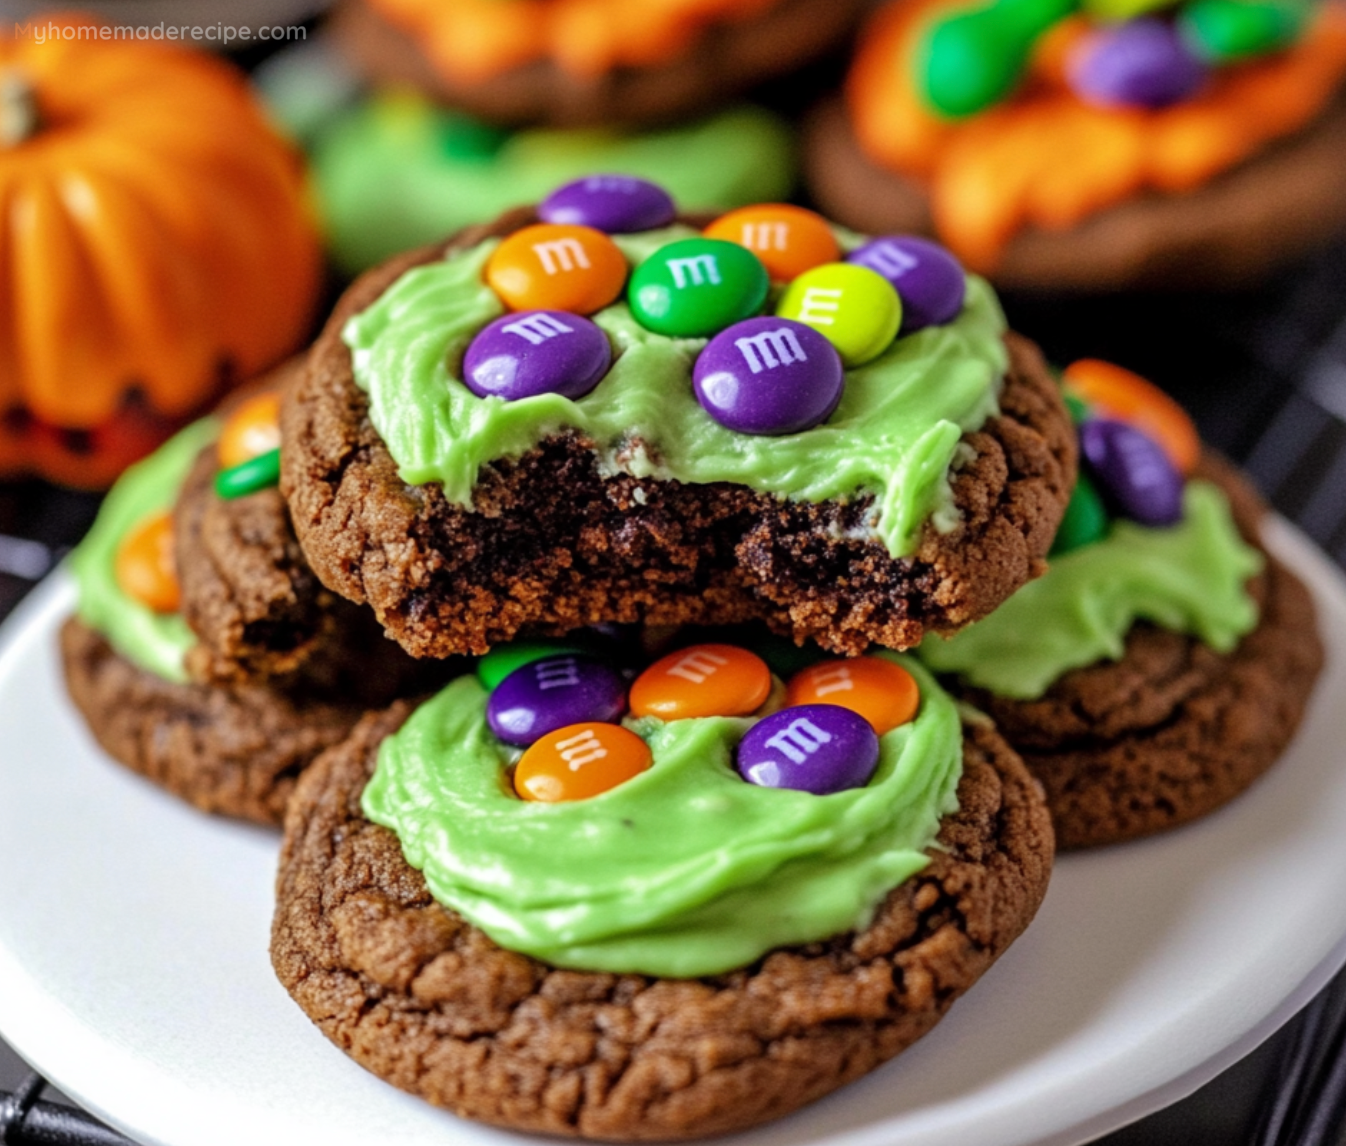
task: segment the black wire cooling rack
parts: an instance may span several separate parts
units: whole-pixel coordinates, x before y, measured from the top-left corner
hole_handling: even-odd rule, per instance
[[[1346,274],[1345,243],[1320,252],[1309,262],[1256,291],[1193,295],[1131,295],[1084,299],[1010,296],[1004,300],[1012,325],[1040,341],[1052,361],[1064,364],[1078,357],[1103,357],[1127,366],[1162,384],[1189,408],[1208,442],[1245,466],[1270,501],[1346,568]],[[1346,1115],[1346,975],[1345,971],[1264,1047],[1190,1098],[1101,1141],[1099,1146],[1344,1146]],[[0,485],[0,617],[7,613],[87,529],[96,510],[96,499],[35,483]],[[4,1146],[111,1146],[131,1141],[75,1107],[43,1099],[46,1080],[32,1073],[11,1092],[0,1090],[0,1143]]]

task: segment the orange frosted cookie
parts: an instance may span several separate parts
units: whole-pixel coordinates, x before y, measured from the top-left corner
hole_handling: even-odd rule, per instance
[[[1330,232],[1346,218],[1346,169],[1337,158],[1346,139],[1346,117],[1334,98],[1346,75],[1346,13],[1325,5],[1302,27],[1236,25],[1252,9],[1272,13],[1270,6],[1201,0],[1105,23],[1120,0],[1101,0],[1091,8],[1003,0],[979,11],[941,2],[892,5],[875,18],[849,76],[845,105],[822,108],[814,118],[809,163],[814,191],[831,213],[860,228],[932,230],[968,264],[1010,283],[1106,286],[1147,279],[1248,276]],[[1013,35],[995,21],[1013,21]]]
[[[337,17],[345,47],[370,76],[383,81],[411,82],[450,103],[495,121],[571,124],[646,123],[712,108],[758,81],[787,72],[827,51],[850,31],[863,7],[861,0],[663,0],[635,5],[621,0],[349,0]]]

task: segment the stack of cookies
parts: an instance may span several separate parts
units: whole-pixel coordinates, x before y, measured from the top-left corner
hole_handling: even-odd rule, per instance
[[[1202,451],[1184,415],[1143,381],[1098,363],[1076,364],[1063,386],[1032,345],[1008,331],[992,290],[934,242],[900,234],[865,240],[802,208],[766,203],[718,217],[689,218],[653,183],[595,175],[557,189],[542,202],[375,268],[350,287],[306,359],[124,477],[76,561],[81,606],[63,634],[70,690],[109,753],[210,811],[285,822],[271,954],[279,979],[330,1039],[376,1074],[457,1114],[519,1129],[606,1139],[679,1138],[727,1132],[788,1113],[886,1061],[927,1032],[1027,926],[1043,898],[1056,846],[1107,843],[1165,828],[1215,808],[1269,767],[1294,731],[1321,660],[1308,594],[1257,543],[1261,508],[1237,476]]]

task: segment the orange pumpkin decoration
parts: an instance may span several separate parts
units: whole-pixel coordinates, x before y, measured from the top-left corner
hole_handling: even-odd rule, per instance
[[[319,245],[298,158],[267,124],[241,75],[220,60],[177,46],[115,39],[95,20],[45,16],[33,20],[43,36],[0,34],[0,474],[30,470],[73,485],[101,486],[239,379],[253,375],[296,348],[309,328],[321,279]]]

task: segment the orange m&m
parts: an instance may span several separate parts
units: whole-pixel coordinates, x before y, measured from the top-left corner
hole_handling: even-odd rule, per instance
[[[852,659],[823,661],[806,668],[791,678],[787,686],[786,705],[831,704],[850,709],[868,720],[877,734],[881,735],[913,719],[917,712],[920,700],[919,686],[910,673],[900,665],[881,657],[864,656]]]
[[[518,761],[513,780],[515,791],[524,800],[540,802],[564,802],[590,798],[614,788],[649,768],[652,762],[652,752],[644,740],[620,725],[593,722],[569,725],[551,732],[534,742]]]
[[[722,644],[701,644],[678,650],[655,662],[636,679],[629,692],[629,710],[633,716],[652,716],[665,721],[700,717],[748,715],[758,709],[768,698],[772,684],[770,670],[761,658],[743,648]]]
[[[613,241],[602,232],[586,226],[562,224],[539,224],[526,227],[505,238],[488,260],[485,270],[486,281],[511,310],[552,309],[587,316],[616,300],[625,283],[628,269],[625,257]]]
[[[220,468],[228,469],[278,448],[281,444],[279,423],[280,409],[280,394],[275,392],[266,392],[247,399],[228,418],[217,444],[217,452]]]
[[[1195,470],[1201,451],[1199,435],[1190,418],[1176,401],[1148,380],[1115,364],[1095,359],[1082,359],[1063,370],[1063,379],[1068,388],[1106,415],[1130,423],[1156,441],[1180,473],[1187,477]]]
[[[717,219],[703,231],[705,236],[737,243],[752,251],[766,267],[772,281],[788,282],[809,269],[841,259],[840,248],[828,223],[815,212],[787,204],[762,204],[731,211]]]
[[[180,592],[175,563],[172,520],[169,512],[161,512],[146,519],[126,535],[116,553],[114,570],[117,583],[127,595],[158,613],[175,613],[180,608]]]

